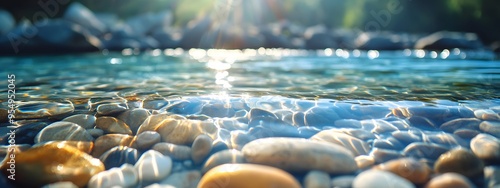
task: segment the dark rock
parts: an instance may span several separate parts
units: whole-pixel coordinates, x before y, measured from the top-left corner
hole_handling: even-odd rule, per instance
[[[417,142],[409,145],[405,148],[403,152],[405,156],[409,157],[420,158],[424,158],[434,160],[438,159],[441,155],[442,154],[448,151],[448,148],[435,144],[425,143],[421,142]]]
[[[123,164],[127,163],[133,165],[136,163],[139,158],[139,154],[137,150],[133,148],[131,148],[124,146],[117,146],[113,148],[112,148],[101,155],[99,159],[102,161],[106,169],[107,170],[108,170],[114,167],[119,167]]]
[[[37,26],[38,32],[36,38],[41,41],[41,45],[38,47],[42,50],[44,49],[49,50],[52,52],[77,52],[92,51],[96,51],[102,48],[102,45],[98,39],[92,35],[83,27],[79,25],[74,24],[64,20],[55,19],[49,21],[45,24],[41,24]]]
[[[15,21],[12,15],[7,11],[0,9],[0,35],[4,35],[5,34],[11,30],[15,27]]]
[[[225,104],[221,103],[218,103],[214,104],[205,104],[202,108],[201,113],[211,117],[230,117],[234,116],[235,112],[232,108],[225,106]]]
[[[91,33],[96,36],[97,36],[101,35],[105,33],[107,28],[106,27],[93,13],[93,12],[81,4],[77,2],[73,2],[73,3],[69,5],[63,17],[67,20],[71,22],[75,23],[86,29]]]
[[[338,46],[330,34],[327,28],[323,25],[316,25],[318,26],[314,26],[307,29],[304,34],[304,38],[306,39],[305,46],[308,49],[318,49],[333,48],[337,48]]]
[[[335,121],[340,119],[336,112],[333,108],[321,107],[314,107],[309,110],[305,112],[305,124],[308,126],[322,127],[325,126],[333,126],[335,122]]]
[[[187,27],[184,32],[180,41],[179,44],[180,47],[186,49],[195,48],[199,48],[203,35],[208,31],[209,31],[212,26],[212,20],[208,17],[204,17],[204,18],[197,20],[193,20],[189,22]]]
[[[170,112],[177,114],[184,115],[195,114],[200,113],[203,106],[203,102],[201,100],[192,98],[194,99],[176,101],[172,102],[171,105],[166,108],[167,111]]]
[[[361,33],[356,40],[356,45],[358,49],[369,50],[401,50],[413,47],[414,43],[411,39],[411,36],[400,34],[389,33],[389,32],[372,33],[366,32],[368,33]]]
[[[484,48],[483,44],[477,35],[473,33],[452,32],[446,31],[441,31],[434,33],[422,38],[417,41],[414,48],[416,49],[439,50],[456,48],[467,49],[480,49]]]
[[[178,47],[179,43],[179,38],[181,37],[177,37],[176,38],[175,33],[172,33],[167,30],[162,30],[164,29],[160,30],[157,30],[152,33],[151,32],[151,37],[158,41],[159,46],[158,47],[162,49],[174,48]]]
[[[49,124],[45,122],[34,122],[36,123],[32,123],[24,125],[23,125],[15,129],[15,144],[26,144],[33,145],[34,143],[34,139],[39,132]],[[9,142],[9,136],[8,134],[6,135],[1,137],[0,140],[0,144],[5,145],[9,145],[8,140]]]
[[[173,14],[169,11],[165,11],[161,12],[153,13],[150,12],[143,14],[138,15],[131,18],[126,21],[127,24],[133,29],[134,33],[140,36],[145,36],[149,34],[154,30],[160,28],[165,28],[170,26],[172,22]]]

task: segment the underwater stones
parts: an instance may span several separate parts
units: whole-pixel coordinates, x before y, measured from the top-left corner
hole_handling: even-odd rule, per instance
[[[375,167],[375,169],[383,170],[391,172],[412,182],[416,184],[422,184],[426,183],[429,179],[431,174],[431,169],[424,163],[420,162],[415,159],[411,158],[401,158],[386,162]]]
[[[352,188],[356,188],[379,187],[388,187],[409,188],[415,188],[415,186],[409,181],[390,172],[379,170],[367,170],[357,175],[353,182],[352,187]]]
[[[152,131],[146,131],[137,135],[136,142],[135,142],[138,149],[145,150],[150,148],[155,144],[160,142],[161,138],[160,134],[156,132]]]
[[[28,144],[33,145],[35,142],[35,138],[38,133],[44,128],[48,126],[46,122],[33,122],[35,123],[30,123],[26,124],[14,129],[15,131],[15,137],[16,145],[19,144]],[[6,131],[5,135],[0,138],[0,144],[6,145],[10,145],[8,144],[10,133],[9,135]]]
[[[90,180],[88,184],[88,188],[97,188],[120,187],[133,187],[137,185],[138,181],[138,175],[133,165],[125,164],[118,168],[112,168],[108,170],[99,173],[93,176]]]
[[[124,164],[131,164],[131,165],[135,164],[139,157],[139,154],[137,150],[133,148],[131,148],[124,146],[117,146],[113,148],[112,148],[101,155],[99,159],[102,161],[105,166],[106,170],[116,167],[118,167]]]
[[[374,159],[376,163],[381,163],[392,160],[397,159],[403,157],[403,155],[399,152],[394,150],[384,149],[374,148],[370,153],[370,157],[371,155]]]
[[[500,115],[496,113],[493,110],[489,109],[478,109],[480,110],[475,110],[474,113],[475,117],[479,119],[486,120],[494,120],[492,121],[498,120],[496,121],[500,120]]]
[[[313,140],[323,141],[342,146],[347,149],[351,151],[354,155],[355,156],[362,155],[366,155],[371,149],[370,145],[369,144],[362,140],[341,132],[338,132],[334,130],[324,130],[311,137],[310,139]]]
[[[70,4],[68,8],[66,10],[63,17],[67,20],[78,24],[85,28],[89,29],[93,34],[98,35],[102,34],[106,32],[106,25],[105,25],[98,19],[96,17],[93,12],[86,7],[79,3],[75,2],[71,4]]]
[[[456,173],[450,173],[452,172],[448,173],[445,173],[440,175],[433,178],[426,184],[425,188],[441,188],[445,187],[462,188],[474,188],[475,186],[464,176],[460,174]]]
[[[206,135],[202,134],[202,135],[197,136],[192,145],[191,159],[193,160],[194,164],[199,164],[207,157],[210,152],[212,148],[212,144],[213,140],[212,138]]]
[[[411,143],[417,142],[421,142],[422,141],[421,134],[411,131],[396,131],[391,133],[392,137],[393,137],[402,143],[402,144],[407,145]]]
[[[342,175],[344,176],[339,176],[332,178],[331,183],[332,188],[351,188],[352,186],[352,184],[356,176],[348,175]]]
[[[479,125],[481,122],[481,120],[474,118],[458,118],[460,119],[455,119],[442,124],[440,127],[441,130],[448,132],[452,132],[458,129],[462,128],[466,129],[477,130],[479,129]]]
[[[436,172],[440,173],[453,172],[461,174],[468,177],[473,177],[482,173],[484,165],[482,161],[471,152],[461,148],[457,148],[459,149],[454,149],[442,154],[439,158],[435,163],[434,168]]]
[[[75,114],[77,115],[70,116],[62,120],[62,121],[71,122],[79,125],[83,128],[86,129],[90,129],[94,128],[95,120],[96,122],[96,117],[92,115],[86,114]]]
[[[195,170],[190,170],[192,171],[186,171],[173,173],[170,175],[164,180],[159,183],[161,185],[169,185],[176,188],[196,188],[201,178],[201,174],[199,171]]]
[[[74,123],[60,121],[62,122],[56,122],[49,125],[41,130],[36,136],[34,142],[37,143],[60,140],[61,141],[93,141],[93,137],[88,133],[87,133],[85,129],[78,125]]]
[[[100,104],[97,108],[97,113],[100,115],[109,115],[107,116],[118,114],[127,110],[127,108],[125,104],[115,103],[109,103],[105,104]]]
[[[326,107],[321,107],[317,106],[319,107],[313,107],[305,112],[305,116],[304,117],[305,122],[304,122],[306,126],[322,127],[327,126],[333,126],[336,120],[337,120],[341,119],[338,114],[334,111],[334,109]]]
[[[277,167],[288,171],[297,172],[304,172],[312,170],[318,170],[330,173],[350,173],[358,169],[351,152],[341,146],[329,143],[318,141],[296,138],[264,138],[252,141],[244,146],[242,151],[246,160],[251,163],[262,164]]]
[[[470,143],[470,147],[473,153],[479,158],[487,162],[492,162],[497,161],[495,162],[500,163],[500,140],[488,134],[482,134],[484,133],[480,134],[479,134],[472,139]]]
[[[442,154],[448,151],[448,149],[440,145],[428,143],[419,142],[415,142],[415,143],[410,144],[403,150],[403,154],[408,157],[420,158],[424,158],[434,160],[438,159],[441,155]]]
[[[480,130],[490,134],[498,138],[500,138],[500,121],[485,121],[480,124]]]
[[[171,157],[165,156],[158,152],[154,150],[149,150],[142,155],[139,159],[134,166],[138,174],[139,179],[144,182],[150,182],[159,181],[171,174],[173,163]]]
[[[487,187],[491,188],[496,187],[494,188],[500,187],[500,167],[496,166],[488,166],[484,168],[484,172],[485,182]]]
[[[191,154],[192,150],[190,147],[182,145],[178,145],[164,142],[161,142],[156,144],[151,148],[156,151],[157,151],[166,156],[168,156],[175,160],[186,160],[191,159]]]
[[[202,134],[213,135],[216,133],[217,129],[213,122],[209,121],[189,120],[177,120],[171,119],[163,122],[156,130],[162,137],[162,141],[175,144],[184,145],[190,145],[193,143],[197,136]]]
[[[277,119],[279,118],[273,113],[269,111],[263,109],[257,108],[252,108],[248,113],[248,119],[264,118],[268,118]]]
[[[120,134],[108,134],[100,137],[95,140],[94,144],[94,148],[92,152],[92,156],[97,157],[99,157],[104,153],[110,149],[116,146],[126,146],[134,148],[135,142],[135,140],[133,136],[126,135]]]
[[[229,104],[219,103],[215,103],[217,104],[205,104],[202,108],[200,113],[211,117],[233,117],[235,114],[235,110],[232,108],[231,108]]]
[[[365,155],[361,155],[356,157],[355,156],[355,160],[358,167],[358,169],[366,169],[373,166],[375,163],[375,159],[371,156]]]
[[[137,134],[141,133],[145,131],[155,131],[156,128],[165,123],[167,123],[173,120],[174,119],[179,119],[178,116],[173,116],[165,114],[154,114],[156,115],[152,115],[147,118],[142,122],[137,131]],[[186,118],[181,118],[184,119]]]
[[[212,168],[222,164],[237,163],[244,163],[246,162],[242,152],[237,150],[232,149],[230,150],[223,150],[216,153],[215,153],[208,158],[205,162],[202,169],[202,173],[205,173]]]
[[[138,133],[137,132],[142,123],[148,118],[150,114],[148,110],[140,108],[136,109],[128,110],[120,114],[117,118],[121,120],[127,124],[131,130],[134,135]]]
[[[71,104],[58,103],[54,102],[42,101],[32,101],[28,102],[19,102],[15,113],[15,118],[18,119],[24,119],[41,118],[45,117],[56,116],[69,113],[74,111],[74,106]]]
[[[113,117],[107,116],[103,116],[96,119],[96,128],[103,130],[105,134],[125,134],[132,135],[132,132],[128,126],[122,121]]]
[[[104,166],[100,161],[85,153],[80,151],[74,147],[62,144],[50,143],[29,149],[29,150],[16,154],[15,163],[16,184],[23,187],[40,187],[47,184],[62,181],[69,181],[80,187],[84,187],[92,176],[104,170]],[[7,170],[9,166],[6,159],[0,168],[4,174],[10,174]]]
[[[295,188],[299,188],[301,187],[298,181],[290,174],[280,169],[274,167],[252,164],[225,164],[216,167],[208,171],[201,179],[197,187],[227,187],[250,188],[257,188],[255,187],[264,188],[280,187]]]
[[[304,187],[307,188],[329,188],[331,187],[330,183],[330,177],[327,173],[319,171],[311,171],[305,176],[304,181]]]

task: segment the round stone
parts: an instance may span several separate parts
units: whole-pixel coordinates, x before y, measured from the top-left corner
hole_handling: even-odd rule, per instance
[[[191,157],[194,163],[197,164],[201,164],[206,158],[210,152],[212,148],[212,144],[213,140],[212,138],[206,135],[202,134],[203,135],[199,135],[194,141],[191,150],[192,150],[191,155]]]
[[[114,117],[107,116],[103,116],[96,119],[96,128],[101,129],[103,130],[105,134],[125,134],[132,135],[132,132],[128,126],[123,121],[119,120]]]
[[[125,111],[128,108],[124,105],[126,104],[114,103],[110,103],[106,104],[102,104],[97,107],[97,113],[101,115],[111,115],[120,113]]]
[[[102,161],[105,166],[106,170],[116,167],[118,167],[124,164],[131,164],[131,165],[135,164],[139,157],[138,151],[136,149],[127,147],[125,146],[117,146],[113,148],[112,148],[101,155],[99,159]]]
[[[367,170],[357,175],[353,182],[352,188],[356,188],[379,187],[388,187],[409,188],[415,188],[415,186],[409,181],[394,174],[390,172],[379,170]]]
[[[40,118],[54,116],[62,115],[70,113],[74,111],[74,105],[70,103],[60,103],[44,101],[31,101],[27,102],[16,102],[17,106],[18,104],[15,114],[16,119],[25,119]]]
[[[331,183],[332,188],[351,188],[354,180],[356,177],[357,176],[347,175],[342,175],[344,176],[339,176],[332,178]]]
[[[500,140],[497,138],[488,134],[484,134],[482,133],[473,138],[470,143],[470,147],[473,153],[479,158],[487,162],[495,162],[500,163]]]
[[[95,140],[94,144],[94,148],[91,155],[97,158],[110,149],[116,146],[126,146],[130,147],[135,148],[135,140],[133,136],[118,134],[108,134],[100,137]]]
[[[250,188],[272,188],[276,187],[291,188],[300,188],[301,186],[297,180],[287,172],[280,169],[268,166],[252,164],[225,164],[216,167],[210,170],[203,176],[198,185],[198,187],[227,187]]]
[[[445,131],[448,132],[452,132],[456,130],[461,128],[466,129],[477,130],[479,129],[479,125],[481,122],[481,120],[474,118],[459,118],[447,122],[441,125],[440,128],[440,129]]]
[[[490,188],[496,188],[500,187],[500,167],[498,166],[488,166],[484,168],[484,174],[486,186]]]
[[[240,151],[232,149],[230,150],[225,150],[215,153],[208,158],[204,164],[202,169],[202,173],[206,173],[209,170],[215,167],[223,164],[240,163],[244,163],[246,162],[244,157],[241,151]]]
[[[87,133],[85,129],[78,125],[74,123],[61,121],[62,122],[56,122],[49,125],[41,130],[36,136],[34,142],[37,143],[52,141],[93,141],[93,137],[88,133]]]
[[[428,181],[431,174],[431,169],[424,163],[420,162],[415,159],[411,158],[400,158],[402,159],[397,159],[386,162],[375,167],[375,169],[383,170],[391,172],[410,181],[415,184],[423,184]]]
[[[313,107],[305,112],[304,119],[304,121],[305,125],[309,126],[320,127],[329,126],[333,126],[336,120],[342,119],[338,115],[333,108],[323,107]]]
[[[468,177],[473,177],[482,173],[483,171],[484,165],[482,161],[470,151],[460,148],[454,149],[441,155],[436,162],[434,166],[435,171],[439,173],[453,172],[461,174]]]
[[[150,115],[149,111],[145,109],[140,108],[138,109],[128,110],[122,113],[118,116],[118,120],[119,119],[126,123],[129,127],[134,135],[138,133],[137,132],[140,126]]]
[[[355,156],[364,155],[368,154],[368,153],[371,149],[370,145],[364,141],[362,140],[341,132],[339,132],[333,129],[329,130],[325,130],[318,133],[309,139],[314,140],[323,141],[339,145],[350,150]]]
[[[254,140],[243,147],[242,151],[246,160],[251,163],[267,165],[276,167],[293,172],[306,172],[312,170],[318,170],[330,173],[350,173],[357,170],[357,166],[354,157],[350,151],[338,145],[328,143],[324,142],[297,138],[278,138],[266,138]]]
[[[498,138],[500,138],[500,121],[485,121],[480,124],[480,130],[490,134]]]
[[[142,155],[139,159],[134,166],[138,174],[139,180],[146,182],[152,182],[159,181],[167,177],[171,172],[173,164],[171,157],[165,156],[158,152],[154,150],[149,150]]]
[[[192,171],[186,171],[174,173],[170,175],[164,180],[159,183],[161,185],[169,185],[173,187],[180,188],[195,188],[198,184],[201,178],[201,174],[199,171],[195,170],[190,170]]]
[[[448,148],[444,147],[440,145],[429,143],[420,142],[416,142],[416,143],[409,144],[403,151],[403,153],[406,157],[423,158],[432,160],[436,160],[438,158],[444,153],[448,151]]]
[[[129,164],[125,164],[118,168],[112,168],[106,171],[101,172],[91,178],[88,184],[88,188],[102,188],[115,187],[113,186],[120,187],[135,187],[138,182],[138,175],[133,166]]]
[[[85,129],[90,129],[94,128],[96,117],[92,115],[86,114],[75,114],[77,115],[70,116],[62,120],[62,121],[71,122],[79,125]]]
[[[94,143],[93,142],[81,141],[49,141],[49,142],[37,144],[32,147],[40,146],[44,144],[61,144],[74,147],[79,150],[88,154],[90,154],[93,149],[94,145]]]
[[[173,144],[164,142],[161,142],[156,144],[151,148],[156,151],[157,151],[166,156],[168,156],[175,160],[187,160],[191,159],[191,153],[192,149],[190,147],[186,146]]]
[[[71,182],[65,181],[61,182],[58,182],[46,185],[41,188],[78,188],[78,186],[77,186]]]
[[[215,136],[217,129],[213,122],[209,121],[189,120],[180,120],[171,119],[163,121],[161,125],[157,127],[156,131],[161,135],[163,142],[166,142],[181,145],[192,145],[197,136],[202,134],[206,134],[210,136]]]
[[[73,183],[79,187],[84,187],[92,176],[104,170],[104,165],[97,159],[71,146],[55,143],[51,143],[32,148],[15,155],[15,183],[22,187],[40,187],[47,184],[63,181],[68,181]],[[0,168],[1,171],[7,174],[10,167],[8,160],[4,160]]]
[[[147,131],[143,132],[138,135],[137,134],[136,143],[138,149],[145,150],[150,148],[155,144],[160,142],[161,138],[160,134],[156,132],[152,131]]]
[[[460,174],[454,173],[445,173],[433,178],[426,184],[426,188],[439,188],[450,187],[457,188],[474,188],[475,186],[464,176]]]
[[[357,165],[359,169],[367,169],[371,167],[375,164],[375,159],[371,156],[363,155],[359,155],[361,156],[356,156],[355,159]]]
[[[311,171],[305,176],[304,181],[304,187],[307,188],[329,188],[331,187],[330,183],[330,178],[329,174],[326,173],[321,171]]]
[[[92,128],[94,129],[88,129],[86,130],[88,134],[89,133],[93,138],[97,139],[99,137],[104,135],[104,131],[102,129],[98,129]]]

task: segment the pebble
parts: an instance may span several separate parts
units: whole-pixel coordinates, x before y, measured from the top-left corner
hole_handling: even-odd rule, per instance
[[[481,122],[481,120],[474,118],[458,118],[460,119],[455,119],[442,124],[440,127],[441,130],[448,132],[452,132],[458,129],[462,128],[464,129],[479,130],[479,126]]]
[[[395,159],[397,159],[403,157],[403,154],[402,154],[398,151],[386,149],[374,148],[369,155],[373,157],[376,163],[381,163]]]
[[[120,114],[117,118],[121,120],[127,124],[131,130],[134,135],[136,135],[140,126],[150,115],[149,111],[145,109],[139,108],[140,109],[136,109],[128,110]]]
[[[94,143],[93,142],[83,141],[51,141],[47,142],[34,145],[33,147],[38,146],[45,144],[61,144],[74,147],[79,150],[88,154],[90,154],[93,149],[94,145]]]
[[[101,129],[103,130],[105,134],[125,134],[132,135],[132,132],[128,126],[122,121],[114,117],[107,116],[103,116],[96,119],[96,128]]]
[[[49,125],[41,130],[36,136],[34,140],[35,143],[39,143],[43,142],[60,140],[63,141],[93,141],[93,137],[88,133],[87,133],[85,129],[75,123],[60,121],[61,122],[56,122]]]
[[[15,165],[16,183],[22,187],[40,187],[47,184],[63,181],[68,181],[73,183],[79,187],[84,187],[92,176],[104,170],[104,165],[97,159],[73,147],[64,144],[52,143],[47,144],[32,148],[28,150],[15,155]],[[4,173],[10,167],[6,159],[0,168]]]
[[[344,175],[342,176],[338,176],[331,179],[331,187],[334,188],[352,188],[352,185],[356,176],[348,175]]]
[[[425,188],[448,188],[446,187],[453,188],[475,188],[475,186],[464,176],[460,174],[454,173],[445,173],[433,178],[426,184]]]
[[[196,188],[201,178],[201,174],[200,172],[196,170],[191,170],[193,171],[186,171],[174,173],[169,176],[164,180],[159,183],[161,185],[169,185],[176,188]]]
[[[209,170],[215,167],[223,164],[240,163],[244,163],[246,162],[242,152],[238,150],[232,149],[230,150],[223,150],[216,153],[215,153],[208,158],[204,164],[201,171],[202,173],[206,173]]]
[[[483,160],[487,162],[493,162],[500,163],[500,140],[488,134],[481,133],[472,139],[470,143],[470,147],[472,151],[478,158]]]
[[[101,155],[99,159],[102,161],[105,166],[106,170],[116,167],[122,166],[124,164],[129,164],[134,165],[137,161],[139,157],[139,154],[137,150],[133,148],[131,148],[124,146],[116,146],[107,151]]]
[[[166,156],[168,156],[175,160],[187,160],[191,159],[191,154],[192,150],[190,147],[186,146],[173,144],[164,142],[161,142],[156,144],[151,148],[156,151],[157,151]]]
[[[90,129],[94,128],[96,117],[92,115],[86,114],[75,114],[77,115],[70,116],[62,120],[62,121],[71,122],[79,125],[83,128],[86,129]]]
[[[307,174],[304,179],[304,187],[307,188],[331,188],[330,181],[330,175],[324,172],[320,171],[313,170],[315,171],[311,171],[308,173]]]
[[[357,175],[353,182],[352,187],[353,188],[381,187],[379,188],[386,187],[409,188],[415,188],[415,186],[409,181],[390,172],[379,170],[367,170]]]
[[[94,139],[98,139],[97,138],[104,135],[104,131],[102,129],[98,129],[92,128],[94,129],[88,129],[86,130],[88,134],[89,133]]]
[[[372,144],[373,146],[374,147],[382,149],[399,150],[400,150],[404,149],[405,145],[404,145],[396,139],[392,137],[388,137],[390,138],[380,139],[375,139]]]
[[[135,140],[133,136],[118,134],[108,134],[100,137],[95,140],[94,144],[94,148],[92,152],[92,156],[97,157],[97,158],[110,149],[116,146],[126,146],[130,147],[135,148]]]
[[[158,110],[165,106],[169,104],[169,101],[163,98],[156,99],[154,98],[152,99],[147,99],[143,101],[143,108],[147,109],[151,109]]]
[[[243,147],[242,151],[246,160],[251,163],[262,164],[276,167],[293,172],[306,172],[312,170],[318,170],[330,173],[350,173],[357,170],[357,165],[351,152],[341,146],[324,142],[297,138],[265,138],[255,140],[247,144]]]
[[[441,155],[442,154],[448,151],[448,149],[447,148],[440,145],[429,143],[417,142],[415,143],[409,144],[403,151],[404,156],[416,158],[422,158],[434,160],[438,159]]]
[[[375,164],[375,160],[372,156],[364,155],[359,155],[361,156],[356,156],[355,159],[357,165],[359,169],[367,169],[371,167]]]
[[[71,182],[65,181],[61,182],[58,182],[49,184],[42,187],[43,188],[78,188],[78,186]]]
[[[134,166],[138,174],[139,179],[144,182],[152,182],[159,181],[167,177],[171,172],[173,164],[172,160],[170,157],[162,155],[162,154],[154,150],[149,150],[142,155],[139,159]]]
[[[149,149],[154,145],[160,142],[161,138],[160,134],[156,132],[152,131],[146,131],[137,135],[136,141],[137,149],[145,150]]]
[[[371,131],[372,133],[381,134],[387,133],[391,133],[395,131],[398,131],[398,128],[390,123],[386,121],[378,119],[374,119],[376,120],[362,121],[363,128],[364,127],[365,127],[367,123],[369,123],[373,124],[373,128]]]
[[[434,165],[434,170],[439,173],[453,172],[461,174],[468,177],[473,177],[482,173],[484,165],[482,161],[471,152],[465,149],[461,148],[457,148],[449,151],[441,155]]]
[[[301,186],[295,178],[287,172],[277,168],[268,166],[253,164],[223,164],[208,171],[201,179],[198,187],[202,188],[207,187],[220,187],[255,188],[273,188],[277,187],[290,188],[300,188]]]
[[[137,131],[137,134],[141,133],[145,131],[155,131],[158,127],[175,119],[185,119],[184,117],[180,116],[171,115],[165,114],[155,114],[150,116],[145,120],[143,122],[139,127]]]
[[[479,119],[486,120],[496,120],[496,121],[500,120],[500,116],[492,110],[490,109],[478,109],[480,110],[475,110],[474,113],[475,117]]]
[[[485,121],[480,124],[480,130],[490,134],[498,138],[500,138],[500,121]]]
[[[219,103],[215,103],[217,104],[206,104],[202,107],[201,112],[201,113],[210,117],[233,117],[235,114],[235,110],[232,108],[231,108],[229,104]]]
[[[431,173],[431,169],[424,163],[420,162],[415,159],[411,158],[401,158],[399,159],[392,160],[376,166],[375,169],[377,169],[391,172],[410,181],[415,184],[420,185],[425,184],[429,180]]]
[[[488,166],[484,168],[485,184],[486,182],[487,187],[491,188],[495,187],[496,188],[500,187],[500,167],[498,166]]]
[[[325,130],[318,133],[310,138],[311,140],[315,140],[327,142],[341,146],[351,151],[354,155],[354,156],[365,155],[369,153],[371,149],[371,146],[367,143],[362,140],[341,132],[335,131],[337,130],[331,129],[333,130]]]
[[[480,132],[476,130],[462,129],[458,129],[454,131],[453,134],[463,139],[469,140],[473,138],[477,135],[481,133]]]
[[[88,188],[107,188],[116,186],[117,187],[135,187],[138,183],[138,174],[134,168],[134,166],[129,164],[125,164],[118,168],[112,168],[106,171],[101,172],[91,178],[88,184]]]
[[[17,106],[18,104],[15,114],[15,119],[30,119],[37,118],[52,117],[69,113],[73,112],[74,108],[73,104],[67,103],[69,104],[44,101],[31,101],[27,102],[16,102]]]
[[[204,134],[197,136],[193,143],[191,150],[191,159],[193,160],[194,164],[201,164],[206,158],[210,152],[212,148],[212,144],[213,140],[212,138]]]
[[[111,115],[118,114],[127,110],[126,104],[116,103],[110,103],[106,104],[102,104],[97,107],[97,113],[101,115]]]
[[[217,128],[214,123],[210,121],[188,120],[178,120],[170,119],[172,120],[167,120],[162,123],[156,130],[161,136],[163,142],[166,142],[181,145],[185,145],[189,146],[193,143],[197,136],[202,134],[206,134],[210,136],[216,134]]]
[[[268,118],[277,119],[279,118],[273,113],[263,109],[257,108],[252,108],[248,113],[248,119],[264,118]]]
[[[317,106],[319,107],[313,107],[306,111],[304,117],[306,127],[307,126],[321,127],[328,126],[333,126],[335,122],[336,121],[342,118],[334,111],[334,109],[326,107],[321,107]]]

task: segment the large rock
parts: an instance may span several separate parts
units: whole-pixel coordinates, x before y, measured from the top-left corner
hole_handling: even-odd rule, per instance
[[[15,27],[15,21],[12,15],[7,11],[0,9],[0,35],[4,35],[5,34],[11,30]]]
[[[262,164],[277,167],[288,171],[304,173],[311,170],[318,170],[330,173],[350,173],[357,170],[357,165],[351,152],[341,146],[324,142],[295,138],[278,138],[266,138],[255,140],[245,145],[242,150],[246,160],[251,163]]]
[[[415,45],[415,49],[439,50],[448,49],[458,48],[465,49],[480,49],[484,48],[483,44],[477,35],[473,33],[450,32],[448,31],[440,31],[429,35],[418,40]]]
[[[87,29],[94,35],[101,35],[105,33],[107,28],[106,27],[94,14],[94,13],[83,5],[77,2],[73,2],[73,3],[69,5],[64,14],[63,18],[67,20],[77,24]]]
[[[52,117],[66,114],[74,111],[74,106],[71,104],[42,101],[32,101],[28,102],[23,102],[15,103],[18,105],[15,114],[15,119],[26,119],[37,118]]]

